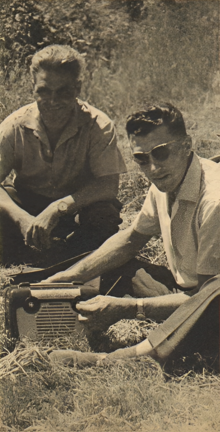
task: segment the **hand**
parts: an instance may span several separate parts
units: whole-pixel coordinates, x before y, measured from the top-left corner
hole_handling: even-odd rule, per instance
[[[152,278],[150,274],[149,274],[142,268],[136,272],[136,273],[132,281],[133,290],[135,297],[143,298],[150,297],[162,296],[163,295],[170,294],[171,292],[166,286]]]
[[[59,216],[57,206],[52,203],[33,220],[26,233],[25,242],[27,245],[36,247],[38,249],[46,248],[47,250],[51,245],[51,241],[50,236],[51,232],[56,226],[59,220]]]
[[[120,320],[124,318],[134,318],[136,313],[136,300],[131,298],[119,298],[108,296],[103,296],[99,295],[89,300],[77,303],[76,308],[82,316],[87,317],[86,325],[89,325],[89,328],[93,330],[105,331],[109,326]]]
[[[27,232],[34,222],[35,221],[35,217],[27,213],[28,212],[23,212],[22,215],[22,219],[21,217],[19,221],[20,229],[21,233],[25,241]]]
[[[106,357],[106,353],[102,353],[82,352],[73,350],[69,349],[70,350],[57,350],[51,351],[53,352],[49,354],[50,361],[53,363],[61,363],[64,365],[69,366],[73,366],[77,364],[82,367],[88,366],[92,366],[96,365],[99,360],[100,362]]]
[[[46,283],[63,282],[70,282],[79,281],[83,282],[82,278],[78,276],[78,277],[73,275],[73,272],[71,272],[67,270],[56,273],[45,280],[41,281]]]

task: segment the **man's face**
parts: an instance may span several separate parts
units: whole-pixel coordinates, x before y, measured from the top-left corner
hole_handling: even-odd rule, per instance
[[[144,154],[142,159],[139,163],[141,169],[150,182],[154,183],[159,190],[163,192],[173,192],[180,184],[186,172],[190,152],[189,149],[189,145],[183,145],[184,139],[176,138],[168,131],[166,127],[162,126],[157,128],[146,136],[138,136],[132,135],[130,141],[131,147],[133,152],[135,151],[146,153],[152,150],[157,146],[162,144],[169,143],[166,150],[167,150],[168,156],[165,160],[161,160],[154,157],[154,152],[149,154],[144,161]],[[138,159],[138,154],[136,154],[136,155]]]
[[[71,73],[40,69],[36,74],[33,92],[36,101],[44,123],[48,129],[55,128],[61,128],[67,123],[75,105],[75,100],[79,93],[79,87],[77,82],[73,78]]]

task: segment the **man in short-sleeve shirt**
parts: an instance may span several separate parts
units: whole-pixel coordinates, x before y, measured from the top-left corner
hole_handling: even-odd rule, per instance
[[[140,297],[155,296],[161,293],[166,294],[176,288],[187,292],[191,295],[196,292],[205,281],[220,272],[220,226],[219,222],[220,210],[220,194],[219,190],[220,176],[219,165],[212,161],[199,158],[191,149],[191,139],[187,134],[181,113],[173,105],[166,104],[162,106],[152,106],[129,117],[127,123],[127,130],[134,158],[144,173],[152,183],[148,195],[141,211],[130,228],[108,240],[99,250],[71,269],[53,276],[51,280],[70,280],[78,277],[86,281],[100,274],[105,275],[113,275],[115,279],[122,276],[111,295],[121,295],[127,293]],[[154,266],[153,275],[151,265],[131,260],[150,238],[161,233],[170,270],[171,279],[166,282],[166,273],[161,273],[161,266]],[[163,283],[166,287],[157,287],[149,277],[148,273],[152,274],[155,280]]]
[[[101,243],[118,230],[118,225],[121,221],[119,214],[121,206],[116,197],[118,190],[118,179],[120,173],[127,170],[116,144],[115,128],[108,116],[85,102],[78,99],[80,90],[83,61],[79,53],[67,46],[54,45],[41,50],[33,57],[31,71],[33,81],[35,102],[20,109],[9,116],[0,126],[0,180],[2,184],[1,193],[2,261],[6,263],[21,262],[25,259],[38,261],[47,258],[48,264],[98,247]],[[46,254],[42,254],[42,250],[47,250]]]
[[[147,235],[158,234],[162,234],[163,242],[169,266],[178,285],[186,289],[198,285],[198,274],[209,275],[214,275],[220,273],[220,253],[219,249],[220,239],[220,231],[219,227],[220,213],[220,172],[219,165],[211,161],[199,157],[195,154],[193,154],[192,160],[183,182],[179,189],[172,207],[171,213],[169,209],[168,194],[158,190],[156,186],[152,185],[141,211],[133,224],[133,229],[141,234]]]
[[[98,296],[85,302],[78,302],[77,310],[85,317],[88,329],[105,330],[120,319],[148,318],[159,322],[167,320],[152,332],[147,339],[134,346],[118,350],[109,354],[94,354],[89,358],[87,353],[82,354],[83,359],[94,363],[98,360],[113,361],[149,355],[162,362],[197,352],[203,354],[205,348],[212,354],[211,365],[218,358],[219,344],[219,291],[220,257],[220,194],[219,190],[220,178],[219,164],[200,158],[191,151],[191,138],[187,136],[181,113],[170,104],[151,106],[129,117],[127,123],[127,130],[135,160],[152,183],[143,208],[130,228],[120,232],[107,241],[95,252],[68,270],[56,274],[45,281],[49,282],[68,281],[82,278],[84,282],[99,275],[113,275],[115,280],[109,285],[114,287],[109,296]],[[161,232],[172,278],[170,287],[166,281],[167,274],[161,271],[161,267],[151,265],[132,259],[143,246],[152,236]],[[52,360],[63,362],[81,361],[76,351],[55,350],[51,355]],[[117,294],[128,293],[129,278],[133,280],[130,293],[140,298],[136,299],[131,297],[117,298]],[[180,288],[176,294],[171,291],[174,286]],[[152,271],[154,266],[154,278],[149,275]],[[192,298],[185,294],[185,290]]]

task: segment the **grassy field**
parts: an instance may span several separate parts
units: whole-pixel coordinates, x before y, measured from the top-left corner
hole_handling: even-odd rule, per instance
[[[128,173],[121,175],[119,197],[124,206],[122,212],[123,222],[122,229],[130,224],[143,204],[149,185],[132,160],[124,128],[126,116],[147,101],[165,100],[177,106],[183,113],[188,133],[192,136],[194,149],[203,157],[209,157],[220,152],[219,123],[220,97],[219,53],[219,0],[87,0],[63,0],[11,1],[1,0],[0,36],[0,121],[13,111],[32,101],[31,86],[28,72],[31,56],[36,50],[51,43],[67,43],[80,51],[86,57],[87,67],[83,87],[82,97],[107,113],[116,122],[119,145],[128,167]],[[37,344],[27,340],[18,343],[14,352],[2,357],[0,361],[0,431],[5,432],[114,432],[164,432],[220,432],[220,376],[206,366],[206,361],[196,354],[189,364],[185,358],[168,374],[155,361],[145,358],[139,361],[120,362],[114,365],[87,368],[54,366],[50,364],[48,354],[52,347],[47,343]],[[154,263],[167,264],[161,239],[154,237],[150,243],[139,254]],[[85,335],[73,336],[53,341],[53,346],[87,351],[91,349]],[[10,272],[20,270],[0,268],[0,286],[4,287]],[[131,332],[137,328],[137,322],[123,323],[123,331]],[[140,340],[146,336],[147,330],[142,327],[137,330]],[[4,334],[2,330],[0,344],[4,346]],[[113,327],[115,332],[122,332],[122,327]],[[0,308],[0,316],[3,321],[4,310]]]
[[[11,361],[11,368],[8,363],[3,371],[1,361],[0,365],[1,391],[1,414],[2,422],[1,431],[61,432],[80,431],[94,432],[127,431],[157,432],[178,430],[182,432],[219,431],[220,417],[219,407],[220,387],[220,377],[209,373],[204,369],[202,373],[197,373],[191,370],[181,375],[168,375],[161,370],[157,363],[144,357],[141,361],[123,362],[106,367],[84,368],[86,369],[51,366],[48,362],[47,353],[48,347],[37,347],[27,342],[20,345],[8,362]]]
[[[7,432],[27,431],[32,432],[68,432],[77,431],[94,432],[131,431],[152,432],[173,431],[188,432],[209,432],[220,431],[220,413],[219,409],[220,387],[220,375],[208,368],[204,359],[196,353],[192,359],[183,358],[168,372],[155,361],[146,357],[136,361],[126,361],[104,366],[80,368],[76,365],[72,367],[54,365],[50,363],[48,355],[52,348],[75,349],[83,352],[92,350],[84,333],[55,339],[51,343],[45,342],[35,343],[26,339],[17,343],[15,350],[0,359],[0,401],[1,417],[0,430]],[[123,345],[122,338],[129,346],[135,337],[137,343],[147,337],[149,328],[156,327],[156,323],[146,323],[123,320],[108,330],[107,335],[116,335],[117,341]],[[163,249],[160,239],[155,239],[151,246],[142,251],[142,255],[154,262],[161,262]],[[18,272],[19,268],[14,267],[10,269],[0,268],[1,288],[7,285],[9,272]],[[1,335],[2,346],[4,346],[4,331]],[[114,340],[108,336],[105,344]],[[113,343],[112,349],[117,349]]]

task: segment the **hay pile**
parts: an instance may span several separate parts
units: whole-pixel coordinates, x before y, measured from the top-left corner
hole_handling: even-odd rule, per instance
[[[83,352],[92,350],[85,335],[73,335],[65,336],[51,340],[50,344],[44,342],[34,343],[26,338],[17,344],[13,352],[9,353],[0,359],[0,380],[6,377],[12,378],[19,374],[27,375],[29,371],[41,371],[46,370],[51,367],[48,354],[54,349],[69,349],[78,350]],[[100,335],[100,340],[95,339],[102,349],[105,348],[108,353],[119,348],[135,345],[145,339],[153,328],[157,327],[158,324],[150,320],[146,321],[130,320],[122,320],[110,327],[107,332]]]
[[[109,348],[113,351],[119,348],[124,348],[128,346],[132,346],[142,341],[148,337],[149,332],[158,326],[158,324],[150,319],[145,321],[140,321],[136,319],[128,320],[124,319],[109,327],[106,333],[106,336],[108,339]]]
[[[107,332],[98,331],[94,331],[88,327],[86,330],[86,335],[90,349],[96,352],[105,352],[109,353],[118,349],[128,347],[137,344],[147,338],[150,331],[157,327],[158,325],[157,323],[151,320],[141,321],[134,319],[129,320],[127,319],[122,319],[108,328]]]
[[[22,374],[27,375],[30,368],[33,372],[33,369],[37,371],[42,370],[46,370],[50,364],[48,355],[51,350],[51,348],[44,349],[34,344],[27,341],[21,341],[15,348],[13,352],[9,353],[4,357],[0,359],[0,381],[6,377],[12,378],[16,375]]]

